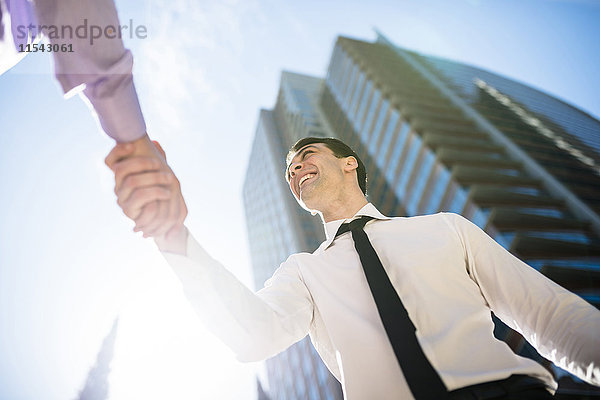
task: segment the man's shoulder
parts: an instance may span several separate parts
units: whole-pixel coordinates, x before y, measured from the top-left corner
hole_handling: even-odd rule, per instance
[[[426,214],[413,216],[403,217],[402,216],[390,217],[386,220],[383,220],[383,222],[387,222],[395,224],[423,224],[442,223],[446,223],[455,219],[460,218],[465,218],[458,214],[450,212],[439,212],[432,214]]]
[[[288,256],[289,257],[285,260],[283,264],[292,265],[298,265],[300,261],[304,259],[313,257],[317,251],[318,251],[321,246],[312,252],[302,252],[294,253]]]
[[[435,237],[452,237],[458,232],[466,219],[458,214],[445,212],[437,212],[439,213],[421,215],[406,217],[392,217],[386,220],[382,220],[380,224],[373,224],[372,230],[373,234],[398,235],[404,239],[411,237],[416,238],[426,237],[432,239]]]

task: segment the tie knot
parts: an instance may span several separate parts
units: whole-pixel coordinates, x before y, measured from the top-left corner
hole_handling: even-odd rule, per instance
[[[362,230],[367,222],[375,218],[368,216],[362,216],[358,218],[351,221],[347,223],[343,223],[338,230],[335,237],[337,237],[346,232],[356,230]]]

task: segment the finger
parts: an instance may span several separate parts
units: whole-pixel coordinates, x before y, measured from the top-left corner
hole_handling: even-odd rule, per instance
[[[171,199],[168,203],[168,212],[163,222],[157,226],[155,230],[151,232],[152,236],[161,236],[165,234],[174,227],[177,222],[179,217],[180,209],[181,204],[179,200],[181,197],[179,183],[175,181],[171,188],[171,192],[172,194]]]
[[[109,153],[105,159],[105,164],[112,170],[114,164],[121,160],[130,155],[134,152],[134,146],[130,143],[124,143],[120,144],[117,144]]]
[[[138,232],[142,230],[139,227],[147,224],[157,217],[159,202],[158,200],[150,203],[144,206],[139,216],[134,220],[135,222],[134,232]]]
[[[170,198],[170,190],[161,187],[153,186],[138,189],[133,193],[127,201],[123,202],[117,201],[127,216],[135,220],[140,216],[143,206],[156,200],[165,200]]]
[[[114,165],[115,181],[115,193],[118,193],[121,187],[123,181],[128,175],[161,170],[160,169],[163,164],[161,161],[152,157],[133,157],[119,162]]]
[[[187,216],[187,208],[185,202],[181,196],[179,199],[180,206],[179,207],[179,215],[178,215],[175,223],[165,235],[165,236],[168,240],[172,235],[177,233],[178,229],[180,229],[183,227],[185,219]]]
[[[179,205],[176,199],[171,199],[166,206],[167,210],[163,220],[155,226],[149,226],[147,232],[152,236],[160,236],[165,235],[167,231],[174,227],[176,223],[178,214],[178,209]],[[152,230],[150,229],[155,228]]]
[[[127,201],[132,193],[137,189],[150,186],[166,186],[170,184],[173,179],[170,173],[164,172],[144,172],[140,173],[127,175],[122,182],[120,188],[116,191],[117,197],[123,201]]]
[[[152,140],[154,141],[152,141],[155,146],[165,160],[166,162],[166,154],[164,150],[158,141]]]
[[[183,225],[188,214],[188,210],[184,200],[182,196],[180,199],[181,206],[180,207],[180,213],[178,221],[179,224]]]
[[[158,211],[156,217],[151,221],[143,227],[139,227],[144,233],[144,237],[149,237],[156,236],[157,230],[167,223],[171,198],[166,201],[161,201],[158,206]]]
[[[153,237],[166,235],[170,231],[177,226],[182,226],[187,214],[187,208],[181,192],[181,186],[179,181],[173,174],[172,177],[174,181],[170,187],[172,195],[169,204],[169,212],[163,221],[157,221],[157,224],[148,226],[146,228],[146,232]],[[151,229],[156,226],[155,230]]]

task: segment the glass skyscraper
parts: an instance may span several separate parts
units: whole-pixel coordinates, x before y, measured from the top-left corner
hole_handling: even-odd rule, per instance
[[[296,205],[283,177],[285,153],[291,144],[303,136],[336,136],[355,149],[367,166],[369,200],[386,215],[409,216],[446,211],[462,214],[479,226],[504,247],[535,268],[596,306],[600,307],[600,121],[573,106],[526,85],[479,68],[398,48],[380,34],[374,43],[341,37],[336,41],[325,80],[284,72],[276,105],[272,111],[261,111],[244,189],[244,198],[257,288],[270,276],[278,265],[294,252],[314,250],[324,238],[320,222]],[[320,380],[319,372],[323,367],[306,339],[268,362],[269,384],[274,398],[334,398],[308,393],[309,388],[333,387],[330,375]],[[545,363],[519,335],[499,322],[495,333],[516,351]],[[580,393],[586,388],[566,378],[564,383]]]

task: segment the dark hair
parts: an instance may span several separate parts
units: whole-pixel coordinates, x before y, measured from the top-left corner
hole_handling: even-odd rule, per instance
[[[335,138],[310,137],[306,137],[297,141],[289,150],[286,159],[286,179],[289,183],[289,176],[288,169],[292,158],[302,148],[310,144],[321,143],[327,146],[337,158],[342,158],[352,156],[358,161],[357,173],[357,177],[360,188],[365,196],[367,191],[366,185],[367,183],[367,176],[365,166],[364,164],[357,154],[348,146],[340,140]]]

